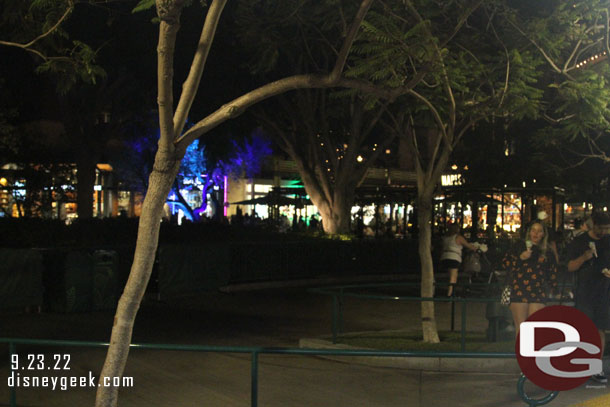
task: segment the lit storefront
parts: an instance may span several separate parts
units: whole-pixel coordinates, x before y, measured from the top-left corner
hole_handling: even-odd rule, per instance
[[[523,226],[540,216],[555,230],[563,229],[564,225],[564,191],[560,188],[514,188],[494,189],[472,188],[456,186],[452,187],[444,187],[435,200],[435,213],[434,226],[444,229],[448,222],[459,222],[463,228],[473,231],[478,234],[501,233],[518,234]]]

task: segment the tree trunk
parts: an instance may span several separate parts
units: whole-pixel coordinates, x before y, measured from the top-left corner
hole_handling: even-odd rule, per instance
[[[119,301],[113,325],[110,343],[103,369],[100,376],[99,383],[103,383],[104,378],[121,377],[127,360],[133,327],[136,315],[150,278],[158,244],[159,233],[164,204],[171,189],[179,168],[180,163],[179,159],[159,150],[156,155],[154,168],[149,178],[148,190],[143,204],[141,216],[139,222],[137,242],[131,271],[124,291]],[[118,399],[118,388],[100,386],[97,391],[95,407],[116,407]]]
[[[76,162],[77,166],[77,214],[79,219],[90,219],[93,215],[93,197],[96,173],[96,159],[90,155],[91,154],[80,152]]]
[[[433,212],[432,203],[433,193],[424,192],[418,196],[417,204],[418,208],[418,223],[419,227],[418,248],[421,265],[421,297],[434,297],[435,286],[433,262],[431,250],[432,210]],[[433,343],[440,343],[435,316],[435,303],[431,301],[421,302],[421,311],[423,338],[424,342]]]
[[[350,232],[350,221],[351,215],[349,209],[344,207],[338,207],[338,205],[331,206],[327,206],[325,210],[319,209],[322,216],[322,223],[324,232],[331,235],[336,234],[345,234]]]
[[[315,192],[309,193],[311,201],[318,209],[322,217],[322,224],[324,232],[328,234],[343,234],[350,233],[351,209],[353,202],[353,194],[345,191],[350,188],[344,188],[340,191],[336,190],[333,192],[334,198],[331,203],[324,199],[321,194],[316,194]]]

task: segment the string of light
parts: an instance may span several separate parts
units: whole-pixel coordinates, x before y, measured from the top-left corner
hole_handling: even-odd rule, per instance
[[[604,52],[594,55],[576,64],[576,68],[582,68],[586,66],[587,64],[591,64],[599,62],[607,58],[607,53],[605,50]]]

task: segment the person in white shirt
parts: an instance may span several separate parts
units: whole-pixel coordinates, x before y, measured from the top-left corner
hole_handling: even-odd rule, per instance
[[[453,223],[448,226],[447,232],[443,238],[443,249],[440,260],[441,260],[441,268],[449,273],[449,284],[447,296],[452,296],[454,285],[457,283],[458,271],[462,262],[462,250],[465,246],[468,250],[476,251],[479,247],[478,243],[473,244],[468,242],[460,233],[460,229],[459,224]]]

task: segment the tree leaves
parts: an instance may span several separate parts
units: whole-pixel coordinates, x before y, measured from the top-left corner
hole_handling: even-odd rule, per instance
[[[86,44],[77,40],[70,41],[68,34],[62,27],[74,10],[75,0],[44,0],[16,1],[6,2],[4,12],[0,14],[2,31],[0,35],[0,46],[8,46],[22,49],[36,56],[40,62],[36,72],[51,74],[57,77],[57,92],[64,94],[77,82],[94,83],[100,77],[104,76],[104,70],[95,64],[96,53]]]
[[[132,13],[135,13],[145,11],[155,6],[156,1],[154,0],[140,0],[138,4],[133,8]]]

